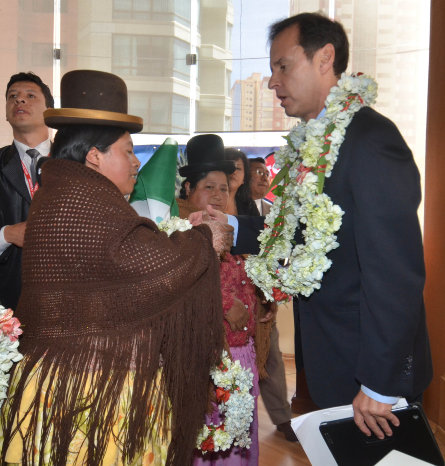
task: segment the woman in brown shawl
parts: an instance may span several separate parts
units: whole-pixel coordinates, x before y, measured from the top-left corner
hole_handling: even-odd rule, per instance
[[[1,412],[2,461],[12,463],[54,465],[77,464],[167,464],[183,466],[189,464],[196,437],[206,411],[209,369],[218,360],[223,344],[222,314],[217,255],[213,248],[210,228],[203,226],[167,237],[149,220],[139,217],[124,199],[133,189],[139,164],[134,155],[130,133],[142,130],[142,119],[127,114],[127,95],[125,83],[115,75],[95,71],[73,71],[64,76],[61,84],[62,108],[45,113],[45,124],[59,129],[54,141],[51,158],[42,167],[41,185],[32,203],[26,229],[22,269],[23,290],[16,312],[23,325],[24,333],[20,348],[25,357],[13,370],[8,398]]]

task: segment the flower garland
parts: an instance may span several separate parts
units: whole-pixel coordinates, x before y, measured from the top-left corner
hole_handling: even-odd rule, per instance
[[[13,317],[13,311],[10,309],[6,309],[0,304],[0,407],[2,406],[4,398],[6,400],[10,374],[9,376],[8,372],[14,363],[19,361],[24,357],[18,350],[19,343],[18,338],[23,332],[20,328],[20,322],[17,318]]]
[[[171,217],[168,219],[163,220],[157,225],[160,230],[166,232],[169,237],[173,232],[178,231],[186,231],[192,228],[192,224],[186,219],[182,219],[178,217]]]
[[[248,275],[257,286],[261,288],[268,300],[283,301],[294,295],[310,296],[314,290],[320,288],[323,275],[330,267],[332,262],[325,255],[339,246],[335,233],[339,230],[344,212],[323,191],[325,177],[330,176],[345,136],[346,130],[355,113],[365,106],[373,105],[377,95],[377,84],[373,79],[362,74],[350,75],[343,73],[336,86],[332,88],[325,102],[325,113],[321,118],[302,122],[291,130],[286,139],[287,145],[275,154],[275,163],[280,170],[274,179],[272,188],[276,198],[265,220],[266,225],[258,237],[260,244],[260,252],[258,256],[250,256],[246,261],[246,270]],[[296,229],[303,223],[306,229],[302,233],[304,243],[295,245],[294,238]],[[285,267],[280,265],[286,258],[289,262]]]
[[[225,451],[234,445],[246,448],[250,448],[251,441],[250,436],[250,426],[253,419],[254,398],[250,393],[253,383],[253,375],[250,369],[244,369],[238,360],[232,361],[225,350],[223,351],[220,364],[209,371],[216,389],[216,396],[219,412],[225,415],[225,421],[219,425],[204,424],[197,437],[196,448],[205,453],[211,451]],[[188,220],[177,217],[172,217],[159,223],[158,228],[170,235],[175,231],[185,231],[191,229],[192,225]]]
[[[232,361],[225,350],[223,351],[221,363],[211,370],[210,374],[216,387],[216,395],[219,412],[225,415],[224,422],[219,425],[204,425],[197,437],[196,447],[204,453],[211,451],[226,451],[233,445],[249,449],[251,444],[250,431],[250,426],[253,419],[254,398],[250,393],[253,383],[253,375],[250,369],[244,369],[238,360]]]

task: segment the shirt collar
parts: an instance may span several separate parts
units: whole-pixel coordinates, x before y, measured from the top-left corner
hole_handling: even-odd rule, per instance
[[[33,148],[37,149],[42,156],[48,156],[50,151],[51,146],[51,142],[49,138],[39,144],[35,147]],[[26,160],[25,156],[27,156],[26,151],[32,148],[14,139],[14,143],[16,147],[19,154],[21,160],[24,161]]]
[[[326,111],[326,107],[323,107],[323,108],[318,115],[316,119],[317,120],[321,118],[325,115]]]

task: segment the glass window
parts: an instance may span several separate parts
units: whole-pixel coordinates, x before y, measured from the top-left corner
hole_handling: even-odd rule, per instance
[[[186,25],[190,25],[190,17],[191,13],[190,0],[113,0],[113,19],[123,20],[142,21],[148,20],[153,21],[176,21],[181,24]]]
[[[32,12],[47,13],[53,13],[54,11],[54,0],[32,0]],[[60,11],[63,13],[67,13],[67,1],[69,0],[59,0],[60,7]],[[26,2],[21,2],[24,3]]]
[[[151,0],[113,0],[113,19],[136,20],[141,21],[145,20],[150,19],[151,15]]]
[[[174,77],[186,80],[188,81],[190,74],[190,68],[186,63],[186,56],[190,49],[190,45],[181,40],[169,37],[140,35],[135,36],[127,35],[113,34],[113,51],[112,60],[114,73],[121,75],[163,77]]]
[[[174,57],[174,69],[173,76],[182,79],[189,80],[190,74],[190,66],[186,64],[186,56],[190,51],[190,45],[183,41],[178,39],[174,39],[174,49],[173,53]]]
[[[376,107],[396,123],[415,154],[424,155],[429,36],[429,3],[422,0],[405,0],[403,9],[394,0],[367,2],[352,0],[220,0],[117,0],[96,2],[89,0],[61,0],[61,73],[78,68],[97,69],[114,72],[124,78],[132,92],[137,92],[141,100],[133,99],[133,105],[139,105],[150,125],[144,128],[148,131],[187,131],[191,123],[193,131],[287,131],[296,121],[286,117],[275,94],[266,87],[270,76],[267,31],[272,22],[303,11],[320,11],[341,21],[345,27],[351,43],[350,70],[367,72],[378,79],[379,95]],[[4,79],[19,71],[32,69],[52,87],[57,85],[58,75],[52,61],[54,0],[18,0],[8,2],[8,27],[1,31],[4,45],[2,67]],[[197,65],[186,65],[186,54],[197,53]],[[9,124],[0,122],[6,140],[10,134]],[[196,17],[196,30],[191,28],[191,11]],[[197,121],[189,122],[191,113]]]
[[[164,133],[189,134],[189,123],[190,103],[188,98],[174,94],[172,95],[166,93],[152,92],[129,92],[129,113],[142,117],[144,121],[144,127],[143,131],[153,133]]]
[[[175,6],[174,10],[177,18],[180,22],[186,24],[190,24],[191,12],[191,1],[177,0],[175,0]]]
[[[51,67],[53,59],[53,44],[43,43],[32,43],[32,65],[40,67]]]
[[[113,34],[112,61],[113,72],[120,75],[139,76],[161,76],[165,75],[164,68],[165,61],[163,57],[163,52],[168,51],[168,45],[161,38],[141,35],[123,35]]]
[[[172,104],[172,126],[175,132],[181,133],[188,132],[189,126],[190,104],[190,100],[182,96],[177,95],[173,95]]]

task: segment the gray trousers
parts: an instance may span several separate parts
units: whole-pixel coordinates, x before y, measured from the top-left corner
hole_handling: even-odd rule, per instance
[[[284,365],[281,352],[279,348],[279,335],[276,323],[271,326],[270,343],[270,348],[268,357],[265,368],[270,377],[260,380],[259,384],[261,397],[262,397],[264,404],[273,424],[278,425],[286,422],[291,419],[291,408],[287,398],[287,390]]]

